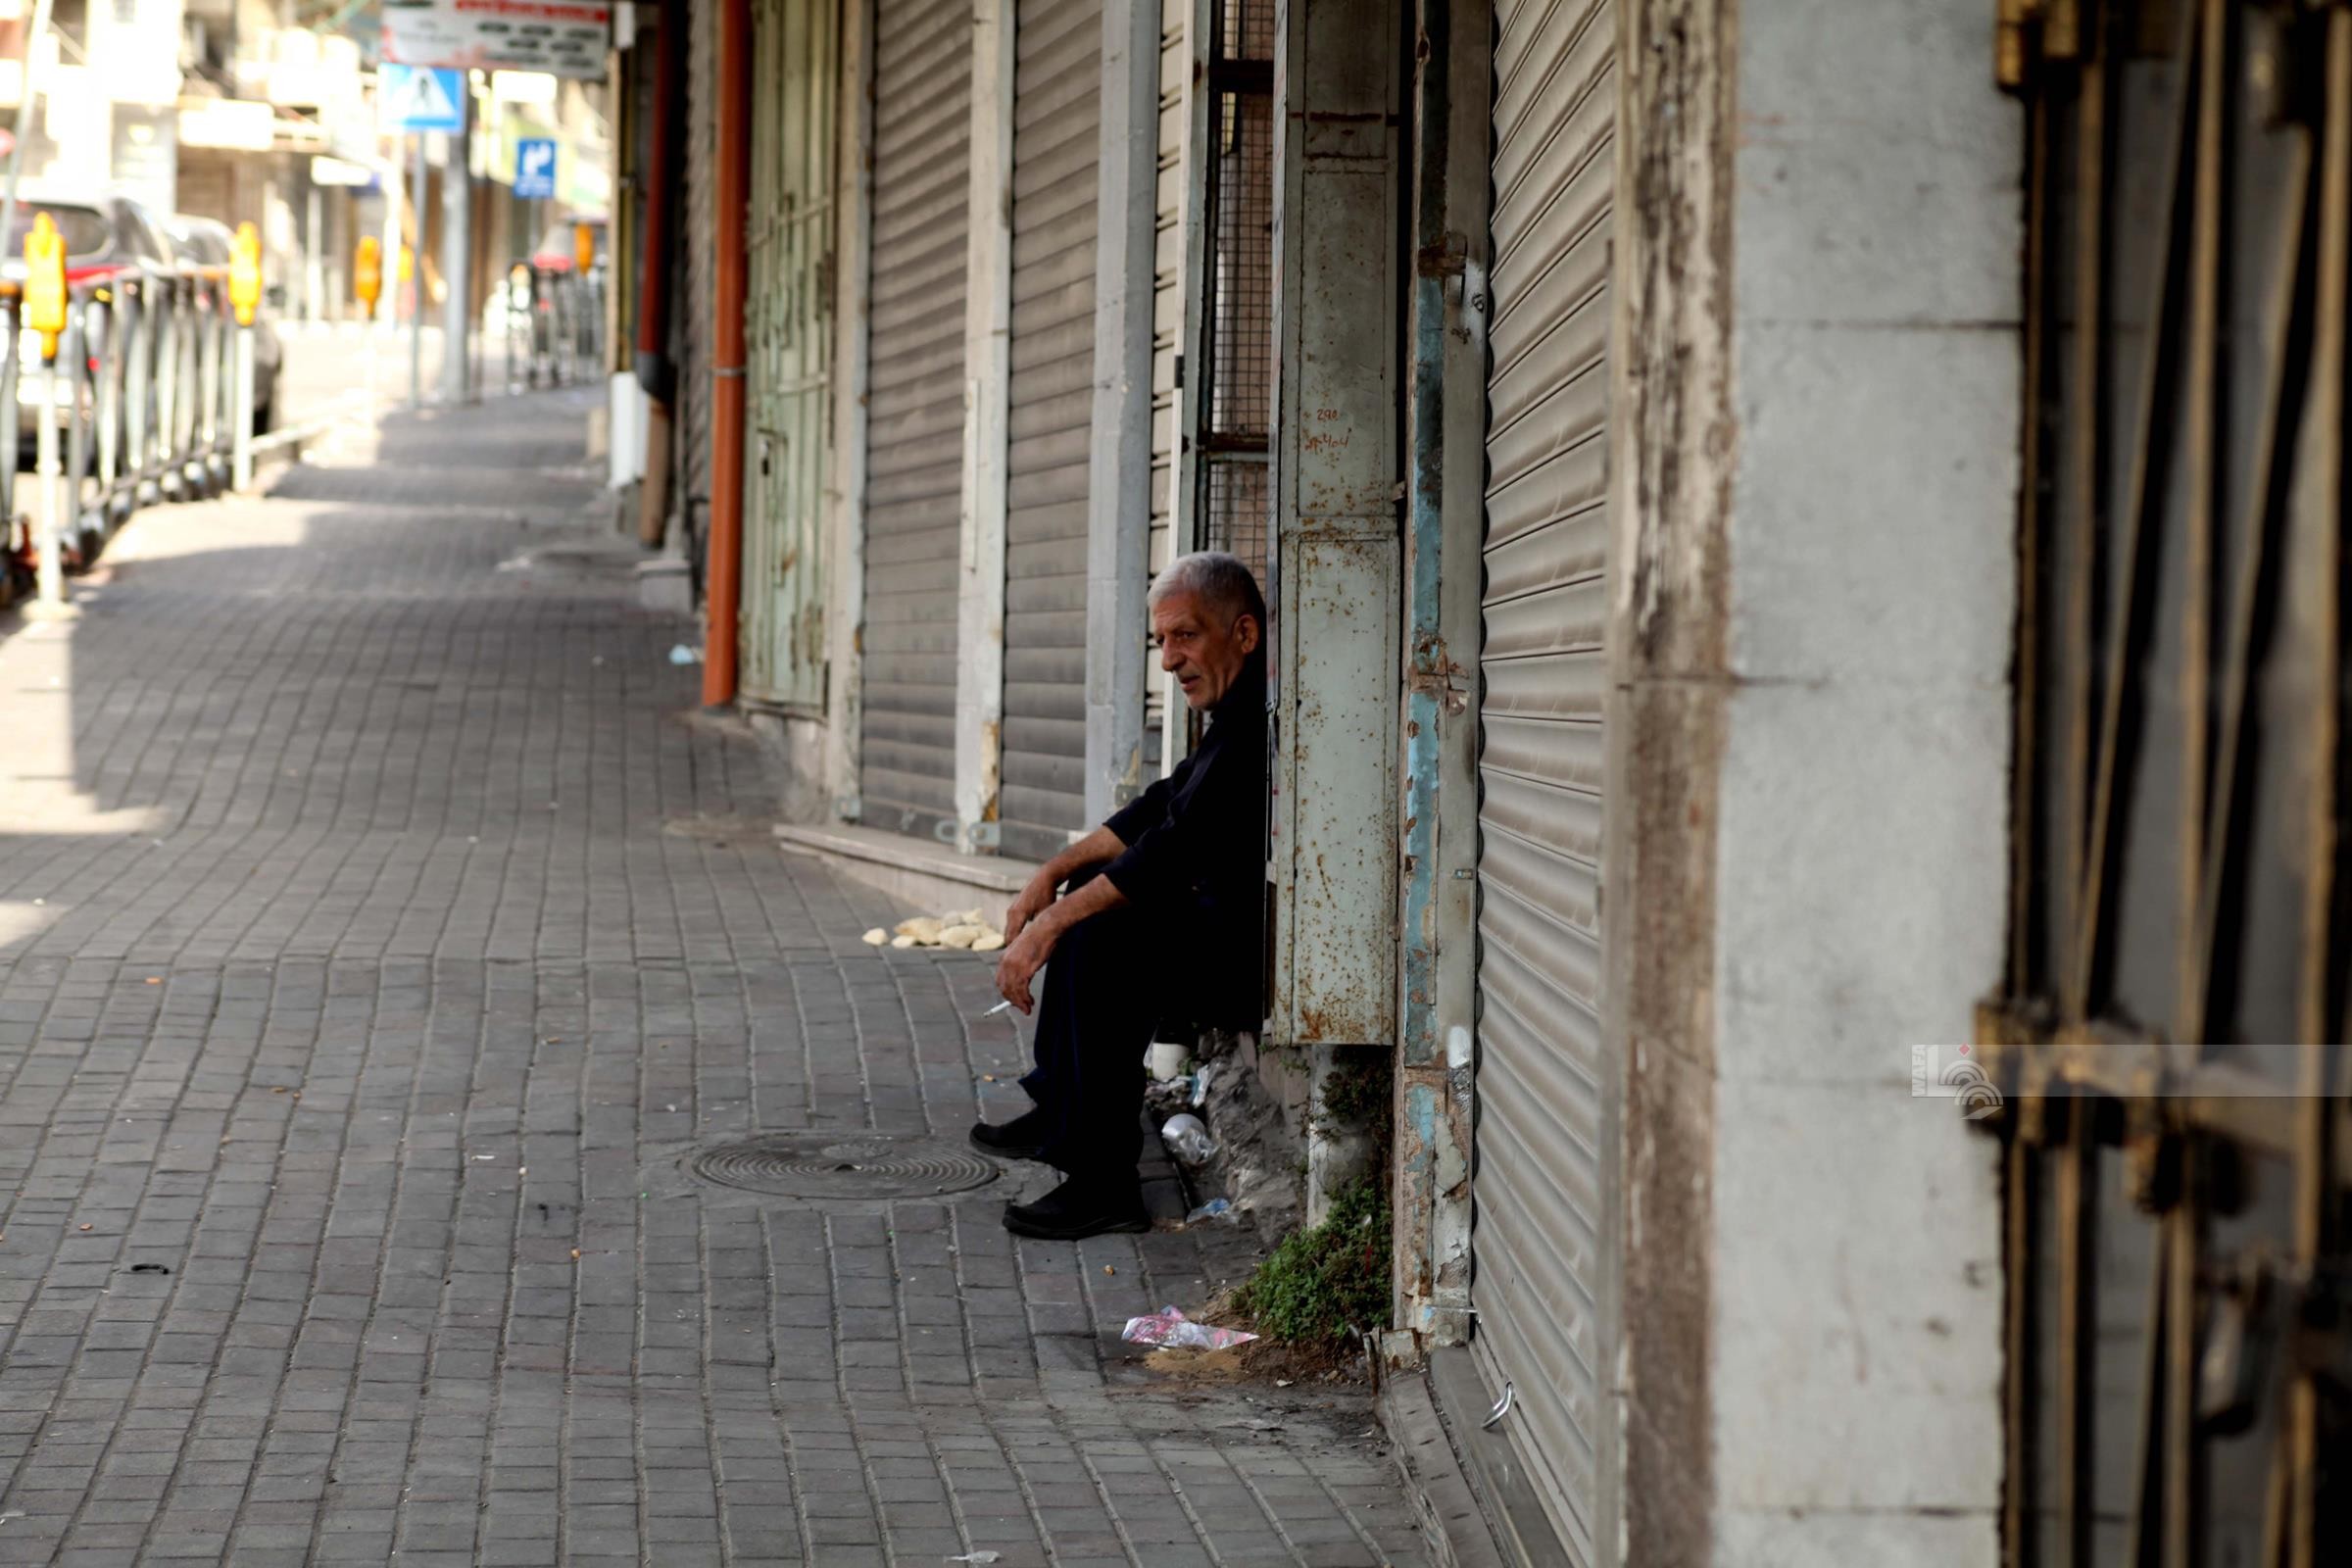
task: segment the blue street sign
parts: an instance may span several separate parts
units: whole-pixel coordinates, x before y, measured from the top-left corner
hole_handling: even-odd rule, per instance
[[[516,140],[513,195],[520,199],[553,199],[556,195],[557,142],[548,138],[527,138]]]
[[[462,102],[466,89],[464,73],[460,70],[417,68],[385,63],[378,67],[379,126],[389,133],[406,134],[436,131],[457,133],[465,128]]]

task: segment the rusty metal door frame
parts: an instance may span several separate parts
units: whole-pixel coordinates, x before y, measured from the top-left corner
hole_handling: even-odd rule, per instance
[[[2345,1323],[2352,1301],[2341,1225],[2352,1145],[2343,1091],[2347,939],[2342,700],[2348,287],[2352,287],[2352,9],[2206,0],[1999,0],[1996,74],[2028,104],[2025,476],[2020,505],[2012,946],[2006,991],[1982,1010],[1977,1053],[1939,1074],[2006,1144],[2007,1457],[2004,1555],[2011,1564],[2249,1560],[2279,1568],[2342,1559],[2349,1543]],[[2142,1269],[2135,1291],[2102,1296],[2127,1261]],[[2116,1395],[2133,1392],[2137,1418],[2115,1422]]]

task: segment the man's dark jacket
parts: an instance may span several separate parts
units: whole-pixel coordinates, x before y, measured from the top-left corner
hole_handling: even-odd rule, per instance
[[[1254,1029],[1261,1022],[1268,791],[1266,686],[1262,658],[1254,658],[1211,710],[1200,747],[1104,824],[1127,848],[1102,872],[1153,923],[1191,941],[1185,971],[1214,981],[1202,991],[1187,986],[1192,1021]]]

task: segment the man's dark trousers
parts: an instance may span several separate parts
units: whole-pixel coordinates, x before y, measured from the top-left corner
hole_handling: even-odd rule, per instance
[[[1145,1077],[1143,1057],[1165,1004],[1164,966],[1182,957],[1154,940],[1156,923],[1143,907],[1129,904],[1092,916],[1065,932],[1045,968],[1034,1045],[1035,1067],[1021,1084],[1047,1117],[1044,1158],[1070,1175],[1132,1181],[1141,1150],[1141,1108]],[[1073,889],[1093,877],[1073,878]]]

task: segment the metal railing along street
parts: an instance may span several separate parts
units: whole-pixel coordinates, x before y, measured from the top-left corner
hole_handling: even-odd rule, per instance
[[[503,290],[506,306],[505,367],[508,391],[564,386],[598,378],[602,372],[605,315],[605,276],[601,267],[588,271],[517,262],[510,270]]]
[[[88,565],[133,510],[145,504],[217,495],[249,467],[254,419],[250,354],[241,352],[227,267],[88,269],[69,273],[69,310],[53,360],[43,358],[40,334],[23,324],[24,291],[15,281],[0,281],[0,503],[12,570],[30,565],[47,588],[58,571]],[[33,473],[21,472],[27,443],[38,454]]]

